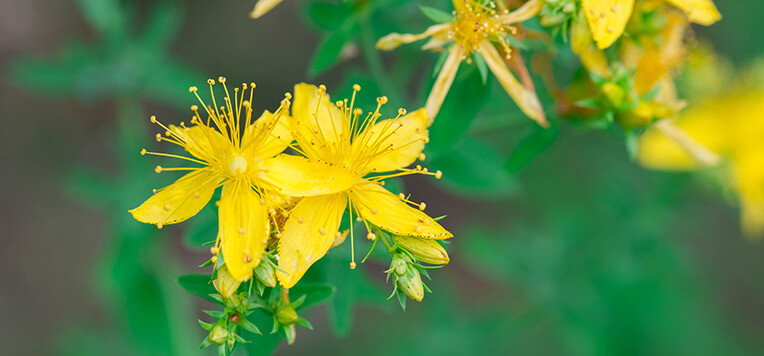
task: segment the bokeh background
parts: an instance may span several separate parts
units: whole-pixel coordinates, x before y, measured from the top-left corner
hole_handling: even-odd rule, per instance
[[[410,110],[421,104],[436,55],[417,51],[416,45],[393,54],[372,54],[368,45],[391,30],[422,31],[429,21],[407,1],[385,1],[347,31],[341,16],[317,21],[308,1],[287,0],[259,21],[248,18],[254,0],[125,1],[87,0],[76,1],[6,0],[0,2],[0,151],[3,169],[0,175],[0,223],[3,227],[0,273],[0,355],[209,355],[215,350],[197,351],[204,334],[194,321],[208,304],[178,287],[176,277],[196,271],[206,255],[196,242],[205,229],[193,224],[158,231],[133,221],[127,211],[140,203],[152,187],[168,183],[171,178],[151,172],[156,162],[137,154],[142,146],[156,147],[147,117],[154,113],[166,122],[187,121],[187,107],[193,103],[186,88],[222,74],[234,82],[257,82],[256,109],[271,108],[298,81],[324,82],[332,92],[347,92],[350,83],[361,82],[369,99],[381,90]],[[404,181],[407,190],[426,203],[432,216],[449,215],[443,222],[456,236],[448,247],[453,262],[433,273],[432,294],[402,311],[394,300],[384,300],[391,287],[383,285],[383,264],[373,262],[352,273],[345,269],[348,252],[335,253],[321,270],[341,269],[332,276],[339,290],[331,302],[308,313],[316,331],[300,329],[295,346],[280,345],[277,354],[317,353],[384,355],[540,354],[569,355],[709,355],[758,354],[764,343],[764,245],[744,238],[739,231],[737,207],[713,186],[697,176],[646,171],[630,159],[622,138],[604,131],[584,130],[559,122],[551,131],[542,131],[518,114],[496,83],[474,85],[466,75],[459,78],[460,105],[444,108],[445,115],[476,116],[455,135],[442,128],[436,135],[457,140],[433,139],[432,163],[451,177],[440,181],[416,177]],[[724,20],[709,28],[698,28],[695,35],[740,67],[764,54],[761,0],[716,0]],[[450,9],[447,1],[423,1],[430,6]],[[380,67],[394,74],[380,76]]]

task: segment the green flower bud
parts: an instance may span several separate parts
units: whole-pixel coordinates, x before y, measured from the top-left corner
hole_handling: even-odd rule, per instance
[[[227,339],[229,334],[227,330],[221,326],[220,325],[216,325],[210,332],[208,338],[211,343],[217,344],[221,344],[225,343]]]
[[[421,279],[421,275],[417,269],[412,267],[405,275],[400,276],[397,280],[397,284],[399,289],[403,291],[408,297],[416,301],[422,301],[424,294],[423,284]]]
[[[241,283],[241,281],[237,280],[229,273],[228,269],[225,264],[218,267],[217,274],[217,278],[213,281],[213,285],[220,295],[225,299],[231,298],[231,297],[237,290]]]
[[[264,258],[254,270],[255,278],[266,286],[271,288],[275,287],[277,282],[276,277],[276,271],[272,263],[268,262]]]
[[[407,268],[407,262],[403,259],[403,255],[401,254],[397,254],[395,255],[394,255],[391,263],[391,267],[397,275],[401,276],[405,274],[406,274]]]
[[[624,100],[626,95],[625,91],[619,86],[611,82],[607,82],[601,87],[601,91],[613,107],[617,108],[623,105]]]
[[[448,264],[450,260],[448,255],[444,248],[437,242],[433,240],[411,237],[405,237],[395,236],[394,238],[398,245],[399,246],[407,251],[415,258],[419,261],[434,265],[443,265]]]
[[[288,305],[285,305],[277,309],[276,316],[278,322],[282,325],[291,325],[297,322],[299,318],[294,308]]]

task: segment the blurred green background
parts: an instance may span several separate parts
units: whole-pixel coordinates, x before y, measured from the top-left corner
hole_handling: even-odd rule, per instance
[[[0,2],[0,154],[4,167],[0,176],[0,222],[4,228],[0,258],[0,349],[2,355],[212,355],[214,350],[196,351],[205,334],[194,321],[208,304],[178,287],[176,277],[201,270],[196,267],[208,256],[194,241],[202,228],[191,223],[158,231],[133,221],[127,210],[138,205],[154,187],[166,184],[173,178],[151,172],[156,162],[137,154],[141,147],[156,147],[147,117],[153,113],[169,124],[188,119],[187,107],[194,103],[186,88],[222,74],[232,82],[251,81],[258,83],[256,109],[271,108],[298,81],[324,82],[332,93],[346,93],[350,83],[361,83],[368,100],[382,92],[394,103],[412,110],[423,103],[436,55],[419,51],[415,45],[384,56],[370,48],[377,38],[391,31],[422,31],[429,22],[411,1],[373,0],[359,12],[340,6],[288,0],[260,20],[248,18],[254,0],[207,1],[7,0]],[[354,272],[344,269],[349,256],[344,250],[317,267],[338,289],[333,301],[307,315],[316,331],[299,330],[296,345],[278,347],[277,354],[321,353],[381,355],[546,354],[563,355],[708,355],[757,354],[764,345],[764,246],[741,237],[737,208],[703,180],[691,175],[648,172],[630,160],[622,138],[609,132],[583,130],[558,121],[551,130],[540,130],[521,115],[494,81],[484,85],[476,69],[463,69],[433,129],[427,164],[446,173],[442,182],[418,177],[405,180],[406,190],[427,204],[431,216],[449,215],[442,223],[455,234],[448,247],[452,263],[433,273],[432,294],[402,311],[394,300],[385,301],[384,264],[370,263]],[[741,67],[764,53],[761,0],[718,1],[724,20],[710,28],[699,28],[696,35]],[[429,6],[450,10],[448,1],[424,1]],[[562,52],[558,59],[563,67],[573,59]]]

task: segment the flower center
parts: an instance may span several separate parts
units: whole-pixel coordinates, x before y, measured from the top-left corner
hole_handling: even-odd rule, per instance
[[[234,177],[246,172],[248,166],[247,161],[244,157],[234,154],[230,161],[229,160],[228,165],[229,173]]]
[[[502,24],[494,19],[497,13],[492,2],[487,5],[465,1],[462,8],[455,11],[456,19],[449,34],[457,44],[463,46],[468,54],[479,48],[481,42],[485,40],[494,40],[503,38],[505,30]]]

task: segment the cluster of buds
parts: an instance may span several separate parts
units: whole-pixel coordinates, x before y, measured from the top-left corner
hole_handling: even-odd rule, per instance
[[[213,285],[218,293],[210,296],[224,306],[223,311],[203,311],[208,315],[219,320],[214,323],[208,323],[198,320],[201,327],[209,332],[208,336],[202,343],[200,347],[205,348],[213,345],[217,345],[219,355],[229,355],[233,350],[237,342],[248,342],[239,334],[242,329],[255,334],[261,334],[256,325],[246,319],[254,310],[263,307],[259,301],[251,299],[247,292],[239,292],[242,283],[232,277],[224,264],[217,268]]]
[[[546,0],[544,6],[539,14],[541,26],[549,27],[558,26],[567,27],[572,19],[574,19],[577,13],[578,5],[576,0]],[[565,33],[565,28],[563,28],[561,33]]]
[[[390,297],[397,296],[401,305],[405,310],[406,296],[416,301],[422,301],[425,291],[432,292],[423,282],[422,275],[430,279],[427,270],[440,268],[450,261],[446,251],[437,241],[413,237],[395,236],[390,236],[391,243],[387,242],[387,236],[383,234],[382,241],[386,243],[392,259],[390,267],[386,272],[388,280],[393,279],[394,289]]]

